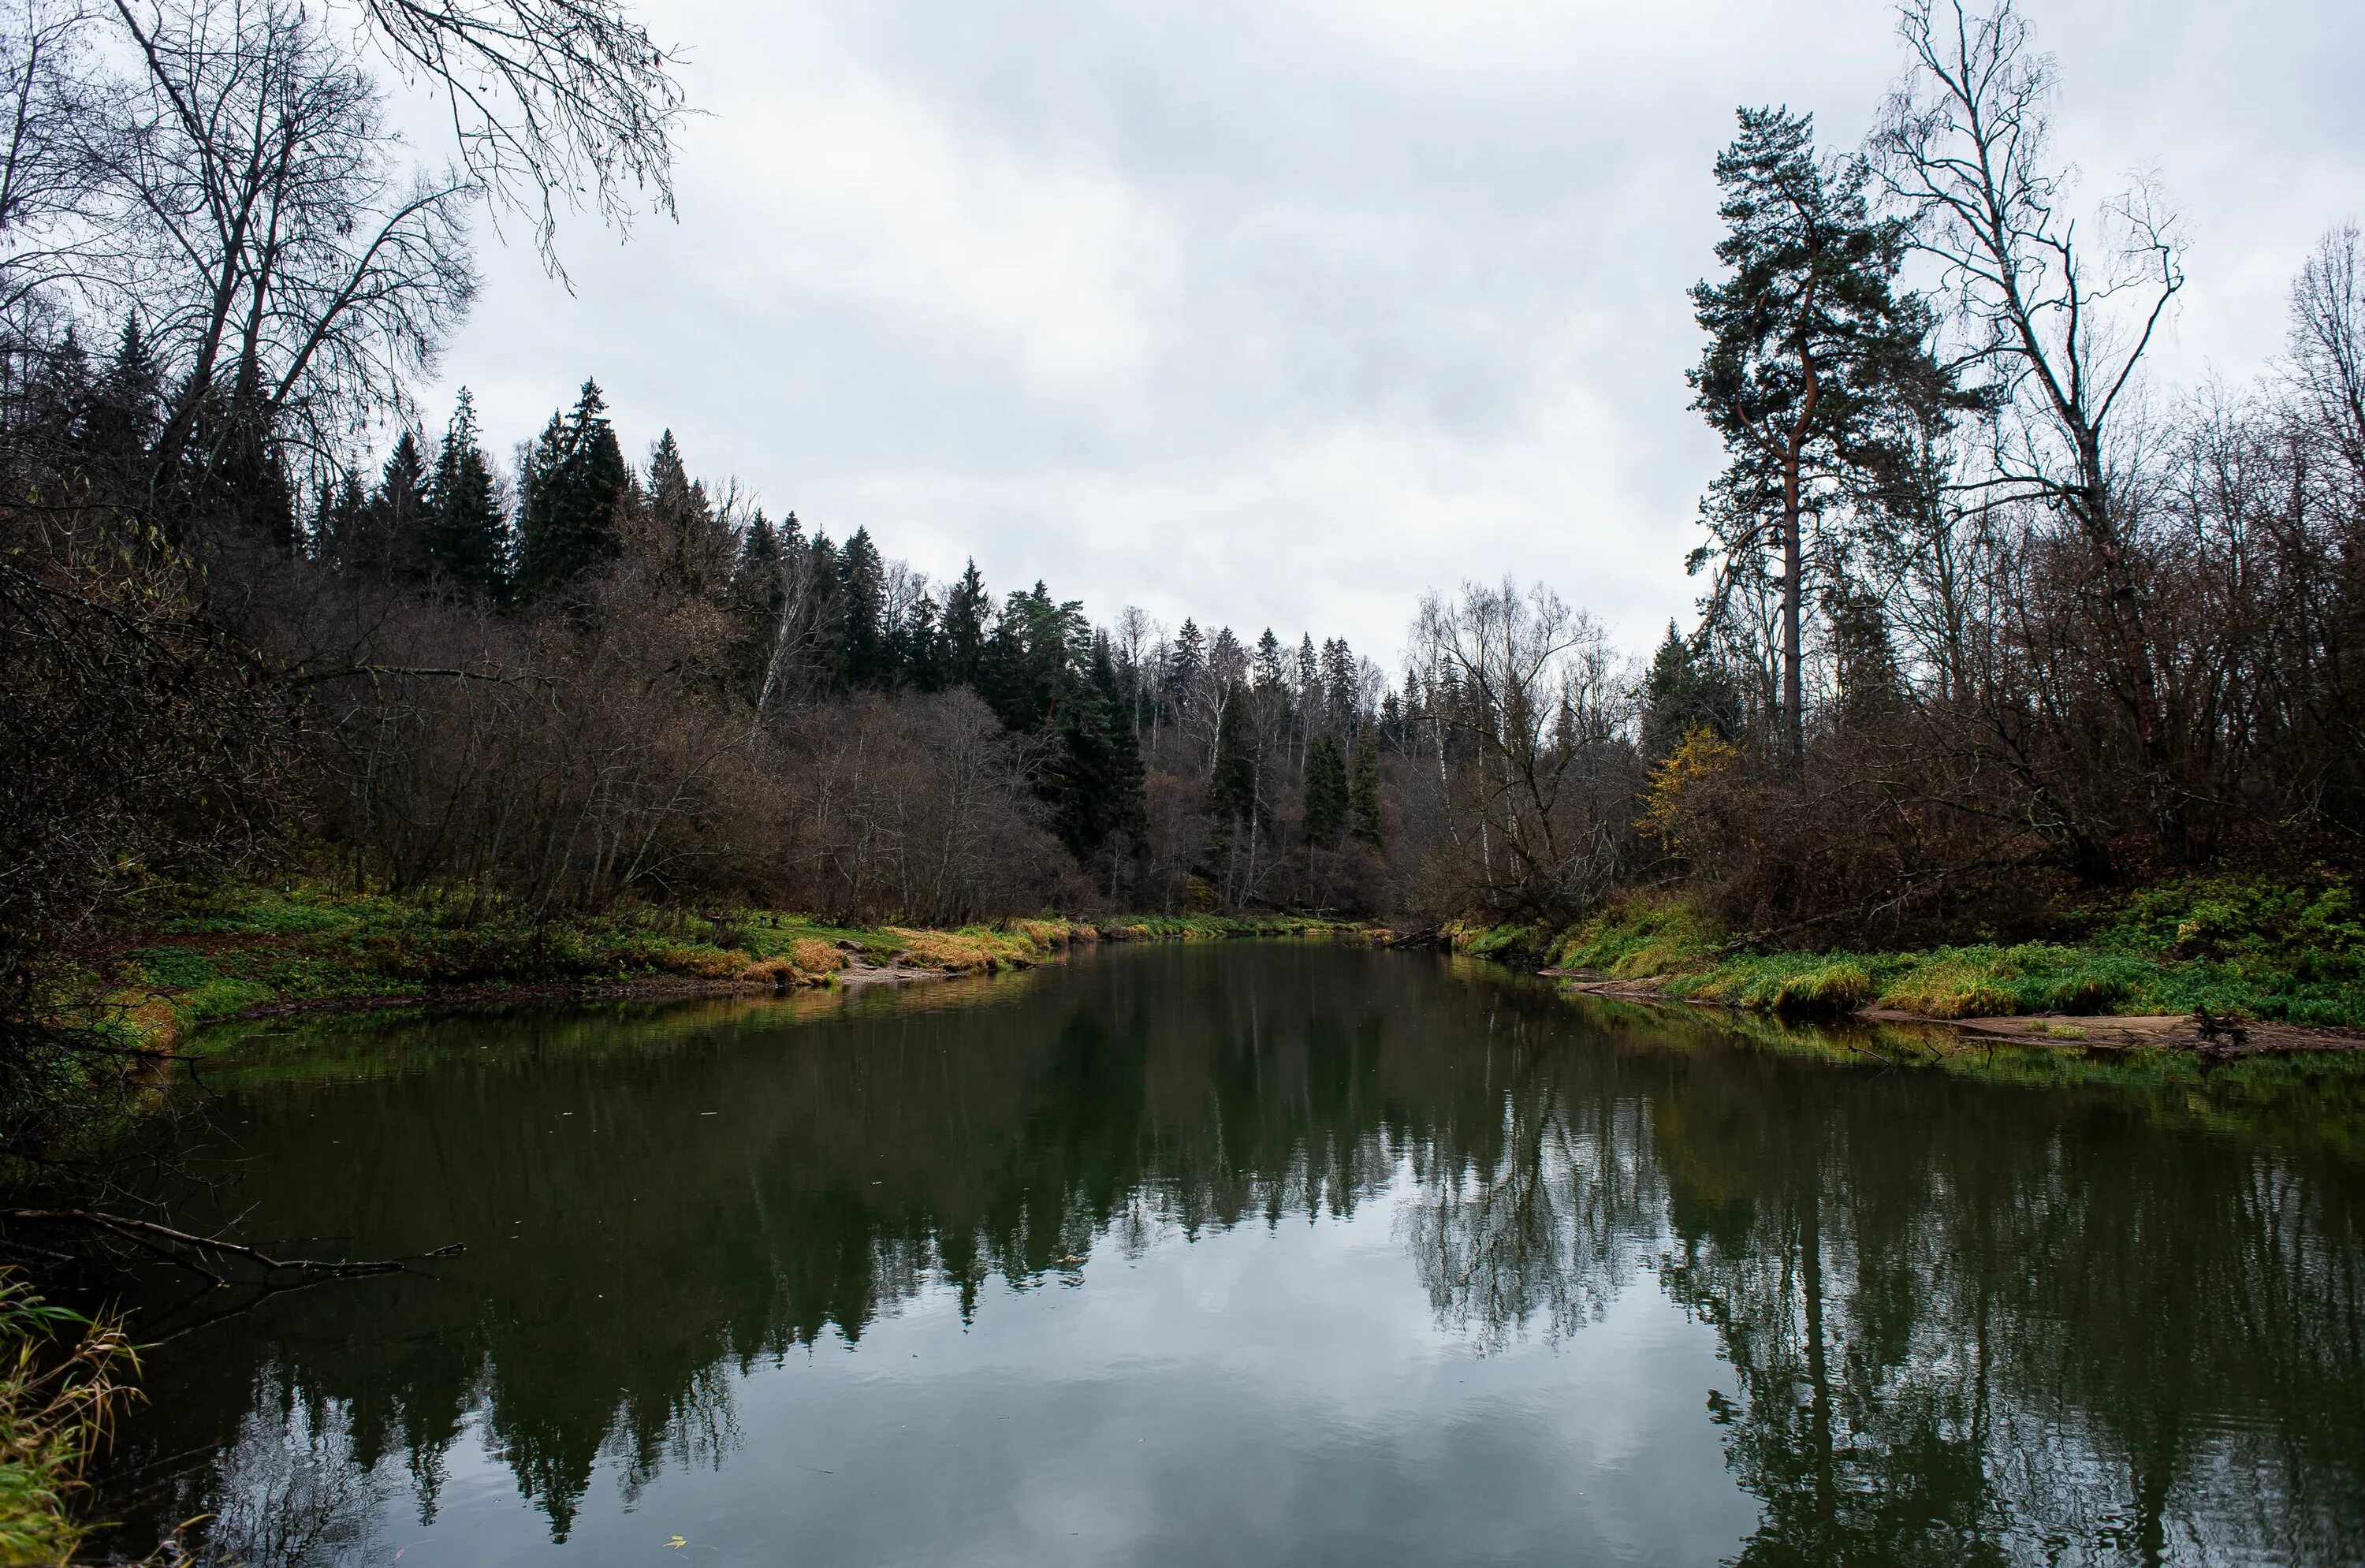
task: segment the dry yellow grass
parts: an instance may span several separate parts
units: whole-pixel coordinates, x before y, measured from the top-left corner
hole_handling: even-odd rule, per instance
[[[792,961],[785,957],[773,957],[750,962],[741,970],[736,978],[745,982],[757,983],[768,982],[776,986],[792,986],[804,978]]]
[[[914,965],[954,972],[995,969],[1019,955],[1007,949],[1016,946],[1006,938],[998,941],[986,934],[968,932],[936,932],[890,927],[887,934],[902,945],[903,956]]]
[[[800,937],[790,943],[788,956],[796,969],[807,977],[820,977],[835,973],[844,969],[847,961],[846,955],[831,943],[817,937]]]
[[[678,950],[666,954],[660,961],[664,969],[675,973],[707,980],[725,980],[743,977],[747,955],[734,950]]]

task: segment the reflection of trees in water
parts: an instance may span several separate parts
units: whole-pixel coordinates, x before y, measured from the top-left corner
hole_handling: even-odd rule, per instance
[[[1765,1506],[1743,1562],[2215,1560],[2246,1553],[2292,1563],[2339,1561],[2365,1546],[2365,1360],[2356,1267],[2365,1252],[2350,1170],[2294,1171],[2283,1157],[2208,1138],[2164,1136],[2112,1095],[2035,1095],[1906,1074],[1852,1078],[1836,1096],[1818,1075],[1744,1058],[1687,1075],[1661,1120],[1685,1131],[1671,1204],[1676,1237],[1660,1272],[1666,1291],[1717,1328],[1734,1383],[1712,1402],[1736,1476]]]
[[[205,1533],[203,1560],[230,1563],[284,1563],[361,1556],[372,1543],[381,1508],[396,1488],[376,1468],[358,1462],[350,1406],[309,1395],[268,1366],[258,1372],[253,1406],[239,1421],[234,1438],[218,1459],[217,1510]],[[424,1511],[431,1513],[439,1473],[432,1469],[414,1475]]]
[[[919,1010],[687,1040],[656,1053],[587,1052],[509,1022],[481,1067],[250,1098],[252,1146],[274,1151],[253,1234],[368,1236],[388,1250],[467,1237],[476,1248],[450,1285],[406,1278],[275,1303],[269,1324],[151,1369],[174,1436],[217,1453],[172,1505],[235,1501],[220,1530],[259,1563],[338,1554],[401,1475],[428,1512],[443,1457],[472,1420],[563,1539],[603,1459],[632,1496],[668,1466],[723,1464],[737,1440],[730,1394],[740,1373],[869,1325],[939,1282],[972,1314],[993,1277],[1023,1289],[1104,1252],[1292,1215],[1341,1215],[1398,1181],[1399,1233],[1440,1321],[1484,1348],[1578,1333],[1620,1289],[1646,1277],[1716,1332],[1732,1371],[1711,1403],[1735,1477],[1763,1506],[1743,1562],[2165,1561],[2253,1549],[2294,1561],[2336,1561],[2365,1541],[2365,1383],[2356,1171],[2160,1128],[2129,1094],[2005,1090],[1924,1074],[1863,1074],[1581,1020],[1549,997],[1360,953],[1284,948],[1119,957],[967,1010]]]
[[[1664,1204],[1658,1169],[1649,1148],[1647,1120],[1640,1102],[1573,1092],[1567,1078],[1576,1058],[1564,1050],[1526,1052],[1512,1069],[1501,1093],[1503,1131],[1489,1160],[1435,1146],[1415,1159],[1416,1190],[1406,1194],[1400,1228],[1438,1320],[1487,1349],[1501,1348],[1514,1334],[1535,1327],[1548,1340],[1563,1339],[1595,1319],[1652,1255]]]

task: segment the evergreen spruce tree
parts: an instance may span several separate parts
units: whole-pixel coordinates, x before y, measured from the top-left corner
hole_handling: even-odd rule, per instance
[[[661,580],[675,592],[695,599],[719,602],[727,597],[730,577],[735,565],[735,548],[728,521],[718,515],[702,483],[689,476],[671,431],[667,429],[653,450],[644,486],[649,536],[656,554]]]
[[[1355,745],[1351,778],[1349,788],[1349,831],[1353,838],[1376,849],[1383,846],[1377,760],[1378,736],[1367,731]],[[1384,705],[1384,712],[1397,702],[1392,692]]]
[[[555,524],[566,442],[564,413],[555,412],[542,431],[521,449],[518,465],[515,528],[517,553],[513,587],[520,600],[531,600],[561,577],[557,569],[563,564]]]
[[[463,386],[439,451],[428,489],[429,520],[423,541],[429,572],[498,602],[508,588],[508,539],[495,479],[480,442],[472,395]]]
[[[1837,687],[1836,719],[1843,729],[1860,733],[1875,731],[1894,717],[1904,700],[1904,688],[1880,598],[1870,589],[1844,579],[1825,593]]]
[[[858,528],[838,553],[837,571],[839,615],[838,680],[844,689],[866,689],[891,685],[893,672],[887,667],[884,618],[884,571],[882,560],[866,528]]]
[[[1110,833],[1125,833],[1138,855],[1148,846],[1146,772],[1138,744],[1138,736],[1128,709],[1128,695],[1105,635],[1095,636],[1091,681],[1106,715],[1109,763],[1105,772],[1106,813]]]
[[[1356,720],[1357,666],[1350,646],[1344,639],[1326,640],[1321,651],[1322,701],[1319,711],[1328,723],[1340,734],[1348,734]]]
[[[1272,631],[1267,627],[1258,640],[1252,660],[1252,683],[1259,691],[1279,691],[1286,689],[1279,642]]]
[[[991,631],[992,602],[972,557],[947,596],[942,619],[945,683],[980,689],[983,677],[983,662]]]
[[[884,661],[892,683],[923,691],[939,690],[945,683],[944,639],[939,621],[940,610],[932,595],[924,592],[899,615],[892,617],[885,638]]]
[[[321,561],[342,570],[348,550],[359,550],[364,536],[369,497],[357,474],[348,469],[340,472],[337,481],[323,489],[311,530],[311,553]]]
[[[1167,673],[1166,700],[1178,713],[1205,666],[1206,650],[1205,636],[1187,616],[1175,638]]]
[[[813,604],[811,614],[813,667],[833,690],[843,690],[839,683],[845,667],[842,587],[838,547],[824,533],[818,531],[801,546]],[[799,547],[790,540],[783,540],[784,552]]]
[[[630,474],[596,381],[586,380],[573,411],[554,417],[530,455],[521,495],[520,585],[523,598],[537,598],[567,588],[582,573],[613,561],[622,547],[616,527],[616,508],[625,493]]]
[[[1142,767],[1130,725],[1121,708],[1122,696],[1104,635],[1094,637],[1082,678],[1070,682],[1059,700],[1056,715],[1057,747],[1049,791],[1061,839],[1080,859],[1089,859],[1102,851],[1115,834],[1123,831],[1137,846],[1147,834]]]
[[[727,607],[733,622],[731,666],[751,700],[758,693],[777,633],[777,619],[782,595],[779,575],[781,546],[779,533],[760,509],[756,511],[741,539],[732,577]]]
[[[1262,825],[1259,798],[1256,758],[1247,722],[1245,694],[1236,684],[1227,691],[1218,730],[1205,806],[1219,843],[1229,844],[1239,832]]]
[[[344,571],[382,582],[415,582],[423,576],[430,509],[428,494],[429,476],[423,450],[415,433],[407,429],[399,432],[363,514],[357,538],[348,540],[339,564]]]
[[[1350,790],[1345,768],[1329,734],[1317,734],[1307,753],[1304,791],[1304,825],[1309,843],[1326,847],[1336,843],[1346,826],[1351,805]]]
[[[131,506],[145,503],[150,484],[149,460],[161,416],[162,375],[135,313],[127,313],[114,356],[91,388],[80,422],[79,440],[94,478],[107,497]]]
[[[172,473],[160,475],[167,532],[179,538],[205,536],[261,545],[283,553],[293,553],[297,540],[295,492],[267,417],[255,398],[238,389],[253,386],[260,373],[250,359],[227,386],[201,397]]]
[[[1681,637],[1672,621],[1643,679],[1641,745],[1646,757],[1655,760],[1671,753],[1692,730],[1704,728],[1729,740],[1740,733],[1739,700],[1732,688]]]
[[[99,393],[100,378],[95,376],[74,325],[69,321],[59,342],[45,353],[27,346],[19,357],[12,356],[11,375],[23,377],[11,388],[7,446],[12,455],[37,456],[36,461],[54,461],[62,472],[80,467],[88,475],[95,473],[87,433]]]

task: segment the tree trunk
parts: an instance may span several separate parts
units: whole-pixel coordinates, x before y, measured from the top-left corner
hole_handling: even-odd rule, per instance
[[[1801,478],[1802,453],[1820,402],[1821,380],[1813,353],[1802,342],[1799,348],[1804,389],[1799,412],[1781,453],[1783,488],[1782,543],[1784,561],[1782,586],[1782,708],[1783,743],[1786,765],[1794,773],[1803,767],[1804,745],[1801,604],[1802,510]]]
[[[1802,767],[1804,748],[1800,589],[1801,532],[1796,465],[1786,477],[1785,514],[1783,519],[1782,646],[1782,707],[1783,742],[1786,763],[1794,772]]]

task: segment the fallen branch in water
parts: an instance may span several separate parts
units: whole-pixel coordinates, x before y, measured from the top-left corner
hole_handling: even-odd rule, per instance
[[[349,1277],[404,1271],[412,1261],[454,1255],[465,1249],[456,1243],[407,1259],[334,1260],[274,1258],[254,1248],[183,1231],[151,1221],[83,1209],[0,1209],[0,1220],[80,1227],[111,1235],[223,1285],[229,1282],[222,1275],[193,1259],[189,1253],[242,1260],[266,1273],[297,1273],[323,1277]]]

